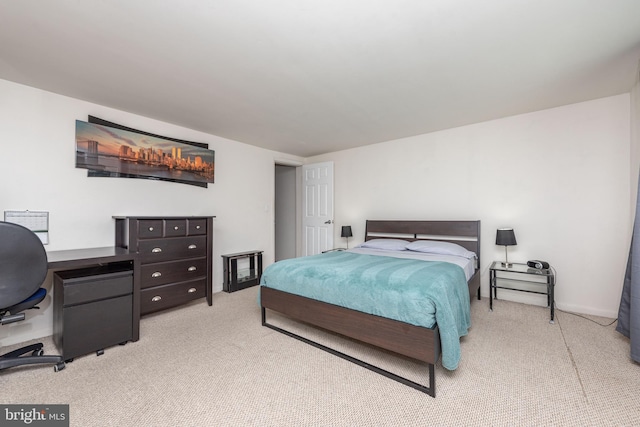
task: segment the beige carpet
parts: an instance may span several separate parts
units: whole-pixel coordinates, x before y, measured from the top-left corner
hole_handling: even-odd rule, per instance
[[[455,372],[436,367],[437,395],[436,399],[260,325],[260,311],[256,301],[257,287],[230,294],[215,294],[213,308],[202,302],[142,318],[140,341],[107,349],[103,356],[90,355],[78,358],[58,374],[49,366],[15,368],[0,373],[0,402],[5,403],[70,404],[71,426],[324,426],[525,425],[620,426],[640,425],[640,366],[629,359],[629,341],[614,330],[615,325],[604,327],[559,311],[555,326],[548,323],[548,309],[498,300],[490,313],[487,299],[472,302],[473,329],[462,341],[462,361]],[[428,379],[425,366],[302,326],[295,325],[274,315],[269,320],[296,330],[356,356],[423,383]],[[56,353],[50,338],[45,341],[47,353]],[[595,319],[603,323],[609,319]]]

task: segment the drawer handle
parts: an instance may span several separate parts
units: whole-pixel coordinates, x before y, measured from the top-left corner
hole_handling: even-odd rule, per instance
[[[163,298],[160,296],[155,296],[150,300],[153,302],[157,302],[161,300]]]
[[[190,266],[189,268],[188,266],[188,271],[190,272],[195,271],[198,269],[194,266]]]
[[[148,230],[152,232],[154,229],[153,227],[149,227]]]
[[[197,289],[195,288],[189,288],[188,291],[188,293],[193,293],[197,291]]]
[[[178,226],[174,226],[174,230],[178,230],[180,228]]]
[[[198,247],[194,244],[192,244],[188,246],[188,249],[195,249]]]
[[[151,252],[154,253],[158,253],[162,252],[162,249],[157,247],[155,248],[153,248]]]
[[[161,272],[155,272],[153,273],[152,273],[151,277],[156,278],[160,277],[162,276]]]
[[[197,225],[196,228],[198,230],[202,227],[199,225]]]

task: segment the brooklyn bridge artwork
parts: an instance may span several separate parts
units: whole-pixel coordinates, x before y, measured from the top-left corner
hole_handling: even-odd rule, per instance
[[[210,150],[186,141],[182,142],[153,135],[145,134],[77,120],[76,125],[76,168],[89,169],[89,176],[121,177],[141,178],[172,181],[206,187],[208,183],[214,183],[215,161],[215,152]]]

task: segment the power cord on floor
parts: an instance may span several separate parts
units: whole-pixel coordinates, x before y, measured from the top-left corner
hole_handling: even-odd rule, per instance
[[[617,319],[615,319],[609,323],[607,324],[603,324],[596,321],[585,316],[580,314],[574,313],[559,309],[556,304],[556,310],[561,312],[579,317],[590,321],[599,325],[599,326],[606,327],[610,326],[616,322],[617,322]]]
[[[559,309],[555,303],[554,302],[555,308],[556,310],[564,313],[583,318],[597,324],[598,325],[603,327],[607,327],[612,325],[613,324],[618,320],[616,319],[607,324],[603,324],[598,322],[583,315]],[[552,267],[550,268],[553,272],[554,276],[557,281],[557,274],[556,270]]]

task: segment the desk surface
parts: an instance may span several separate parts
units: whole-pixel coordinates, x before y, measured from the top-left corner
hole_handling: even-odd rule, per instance
[[[81,268],[98,264],[122,261],[130,261],[135,259],[136,253],[130,253],[127,248],[113,247],[89,248],[72,250],[52,251],[47,253],[48,263],[49,270],[62,269],[70,269]]]

